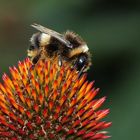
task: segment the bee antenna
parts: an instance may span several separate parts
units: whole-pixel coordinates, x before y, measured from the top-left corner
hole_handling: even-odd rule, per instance
[[[83,73],[85,66],[83,66],[81,70],[80,70],[78,74],[78,78],[80,78],[81,74]]]

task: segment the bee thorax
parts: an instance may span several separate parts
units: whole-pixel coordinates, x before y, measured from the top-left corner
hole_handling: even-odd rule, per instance
[[[78,55],[82,53],[84,53],[88,52],[89,49],[87,45],[85,44],[83,45],[82,45],[72,50],[69,55],[71,57]]]

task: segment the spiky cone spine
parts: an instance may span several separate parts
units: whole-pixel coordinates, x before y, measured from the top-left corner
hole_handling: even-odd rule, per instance
[[[9,78],[5,73],[2,78],[3,80],[3,84],[0,83],[0,140],[14,140],[43,139],[50,140],[48,139],[59,140],[79,140],[83,139],[94,140],[100,140],[104,139],[109,138],[106,131],[102,130],[111,126],[111,122],[99,121],[103,118],[109,113],[109,109],[97,110],[105,101],[105,97],[98,99],[94,99],[99,90],[93,87],[94,82],[90,82],[86,81],[86,74],[83,74],[79,79],[76,70],[72,70],[68,64],[64,63],[62,67],[59,67],[57,63],[58,61],[53,62],[49,60],[45,61],[41,60],[31,69],[32,65],[30,60],[28,58],[23,61],[18,63],[18,68],[14,67],[10,68],[11,78]]]

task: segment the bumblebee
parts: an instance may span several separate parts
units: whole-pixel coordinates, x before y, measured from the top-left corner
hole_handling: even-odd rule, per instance
[[[28,55],[31,59],[33,64],[35,64],[37,63],[39,59],[53,59],[58,58],[58,62],[59,66],[63,65],[63,61],[65,61],[71,64],[73,68],[76,68],[78,72],[79,71],[83,71],[83,72],[87,70],[91,64],[91,59],[89,51],[89,49],[86,43],[80,36],[75,33],[71,31],[67,31],[63,34],[61,34],[57,32],[42,26],[37,24],[32,24],[34,25],[30,25],[39,31],[38,33],[33,34],[30,40],[31,44],[28,50],[27,51]]]

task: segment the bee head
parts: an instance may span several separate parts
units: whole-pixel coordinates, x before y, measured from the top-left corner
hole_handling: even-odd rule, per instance
[[[89,61],[90,63],[88,55],[84,53],[83,53],[79,55],[76,60],[75,65],[75,66],[78,71],[83,70],[81,71],[86,71],[90,64],[89,65]]]

